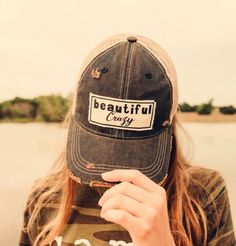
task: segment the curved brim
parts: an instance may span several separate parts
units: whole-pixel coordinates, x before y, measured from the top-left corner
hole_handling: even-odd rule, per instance
[[[172,143],[172,126],[167,127],[159,134],[150,138],[129,140],[113,138],[99,135],[90,132],[81,127],[74,117],[72,117],[69,128],[67,146],[67,152],[66,156],[67,160],[67,166],[71,174],[72,178],[82,183],[90,185],[94,183],[104,182],[101,176],[102,173],[115,169],[137,169],[155,182],[159,184],[168,173]]]

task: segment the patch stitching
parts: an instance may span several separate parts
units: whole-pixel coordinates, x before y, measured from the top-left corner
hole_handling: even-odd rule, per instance
[[[152,130],[156,111],[156,102],[153,100],[142,100],[122,99],[103,96],[97,95],[90,92],[89,101],[88,123],[96,125],[103,127],[135,131]],[[106,109],[106,106],[110,106],[124,108],[129,106],[130,111],[124,112],[118,112]],[[151,111],[148,113],[140,113],[144,106],[149,106],[149,110],[148,108],[145,109]],[[112,118],[114,122],[106,123],[112,120],[108,119],[108,116],[116,114],[116,113],[119,115]],[[98,104],[97,109],[93,108],[96,102]],[[98,102],[95,100],[103,100],[103,102]],[[120,126],[119,124],[122,119],[123,122]],[[105,108],[102,108],[102,104],[105,105]],[[133,126],[129,126],[134,122]],[[106,117],[105,113],[108,113]],[[139,120],[142,120],[141,124]],[[100,114],[104,113],[104,115]]]

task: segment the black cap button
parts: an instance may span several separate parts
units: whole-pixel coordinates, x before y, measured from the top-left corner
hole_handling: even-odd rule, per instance
[[[130,42],[136,42],[137,40],[138,39],[134,36],[130,36],[126,38],[128,39],[127,40]]]

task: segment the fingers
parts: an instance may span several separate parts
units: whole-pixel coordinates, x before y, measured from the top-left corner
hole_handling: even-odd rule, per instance
[[[103,195],[99,201],[99,205],[102,206],[105,201],[118,194],[122,194],[127,196],[140,202],[151,201],[152,199],[152,198],[151,194],[142,188],[139,187],[133,184],[126,181],[120,183],[105,191]]]
[[[136,217],[139,217],[147,212],[145,208],[140,202],[122,194],[118,194],[114,196],[104,202],[102,206],[101,213],[101,217],[107,211],[111,209],[121,209]]]
[[[103,179],[110,182],[122,182],[105,191],[98,204],[102,207],[100,216],[107,220],[120,225],[128,230],[135,245],[140,243],[140,245],[155,245],[158,240],[160,241],[160,245],[166,245],[166,234],[171,235],[169,226],[166,190],[154,182],[138,170],[130,170],[118,169],[102,174]]]
[[[138,170],[130,170],[120,169],[116,169],[105,173],[102,173],[102,178],[107,181],[114,182],[125,181],[130,182],[150,192],[159,192],[159,191],[163,192],[164,188],[163,188],[150,179]]]
[[[139,231],[139,225],[143,224],[140,222],[143,222],[136,217],[128,213],[127,211],[118,209],[111,209],[107,211],[103,214],[103,218],[108,221],[118,224],[125,228],[127,231],[131,232],[135,230],[135,231]]]

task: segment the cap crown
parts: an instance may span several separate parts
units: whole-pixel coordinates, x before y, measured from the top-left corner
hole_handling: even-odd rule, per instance
[[[167,126],[171,123],[173,117],[177,110],[178,99],[177,78],[174,66],[169,56],[158,44],[147,38],[139,35],[127,34],[119,34],[110,37],[95,47],[87,57],[81,69],[74,102],[72,113],[79,124],[90,132],[111,137],[127,139],[131,139],[155,136]]]

